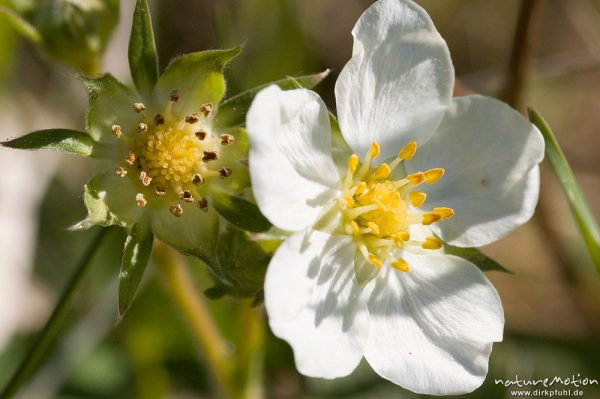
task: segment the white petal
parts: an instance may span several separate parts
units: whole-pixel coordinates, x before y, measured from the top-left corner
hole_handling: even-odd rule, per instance
[[[361,156],[369,149],[372,142],[377,140],[381,145],[382,159],[395,154],[412,138],[423,142],[429,137],[443,116],[446,106],[450,103],[454,82],[454,71],[446,43],[440,36],[426,12],[412,1],[380,0],[367,9],[358,21],[352,32],[355,38],[354,55],[341,72],[335,87],[338,115],[342,133],[352,149]]]
[[[359,289],[354,274],[353,262],[355,247],[350,238],[346,236],[332,236],[314,230],[307,232],[300,232],[287,239],[276,252],[269,266],[265,281],[265,303],[271,328],[275,335],[287,341],[293,347],[297,369],[307,376],[326,378],[335,378],[350,374],[361,360],[368,335],[368,319],[365,293]]]
[[[480,246],[488,244],[508,234],[528,220],[533,215],[539,192],[539,173],[537,164],[544,158],[544,141],[539,131],[521,115],[505,104],[491,98],[479,96],[468,96],[455,99],[452,107],[429,142],[418,150],[415,156],[406,166],[408,173],[440,166],[445,169],[445,176],[433,185],[419,187],[429,194],[423,209],[445,206],[454,208],[455,216],[431,227],[445,242],[460,246]]]
[[[274,225],[285,230],[297,231],[312,225],[324,206],[336,195],[340,180],[331,156],[331,135],[327,108],[316,93],[303,89],[283,91],[275,85],[260,92],[256,97],[248,113],[247,122],[248,136],[251,144],[249,157],[250,169],[254,195],[261,210]]]
[[[441,395],[466,393],[472,391],[481,385],[487,373],[489,356],[493,342],[502,340],[504,319],[502,307],[496,291],[480,270],[462,258],[446,255],[415,255],[404,252],[405,259],[412,269],[406,273],[389,268],[379,273],[368,304],[370,315],[370,334],[365,357],[374,370],[383,377],[414,392]]]

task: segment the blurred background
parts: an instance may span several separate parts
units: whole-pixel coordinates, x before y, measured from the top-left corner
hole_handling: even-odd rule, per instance
[[[507,99],[521,109],[528,104],[545,116],[557,135],[597,219],[600,212],[600,0],[523,0],[536,4],[521,67],[509,66],[522,3],[517,0],[420,0],[449,46],[457,73],[457,96],[475,92]],[[563,193],[547,163],[543,163],[540,205],[533,220],[503,241],[483,249],[516,274],[487,273],[501,295],[506,314],[505,340],[495,345],[485,386],[464,398],[511,398],[511,389],[494,384],[494,379],[529,379],[577,376],[600,379],[600,282],[572,220]],[[116,325],[117,279],[124,233],[115,229],[104,243],[67,323],[68,327],[31,385],[21,393],[21,398],[202,398],[211,393],[211,382],[190,332],[151,265],[142,290],[125,320]],[[0,388],[7,381],[47,318],[94,231],[73,233],[66,228],[86,216],[81,198],[83,185],[92,173],[88,161],[53,153],[0,150]],[[150,0],[161,67],[179,53],[245,44],[243,53],[227,68],[228,95],[280,78],[332,69],[333,73],[316,89],[335,112],[333,89],[337,75],[350,56],[352,45],[350,32],[357,18],[373,2],[369,0]],[[83,129],[87,96],[75,70],[108,70],[125,82],[131,82],[127,64],[127,45],[134,0],[121,0],[119,17],[116,1],[69,0],[73,3],[98,5],[107,18],[94,40],[96,55],[107,44],[101,67],[84,63],[94,55],[71,59],[55,49],[62,45],[44,41],[45,50],[20,37],[0,15],[0,139],[12,138],[30,130],[53,127]],[[263,376],[266,398],[414,398],[412,394],[376,376],[365,362],[349,377],[333,381],[306,378],[296,373],[290,348],[267,331]],[[244,304],[232,299],[207,301],[231,345],[244,338],[244,320],[231,317]],[[53,17],[42,12],[49,0],[0,0],[0,5],[16,10],[38,28]],[[212,285],[202,266],[190,259],[198,288],[204,290]],[[582,388],[586,399],[600,398],[600,386]],[[520,77],[517,85],[507,76],[516,68]]]

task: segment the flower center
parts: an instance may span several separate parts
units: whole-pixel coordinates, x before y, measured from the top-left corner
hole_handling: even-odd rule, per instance
[[[433,184],[443,176],[444,171],[441,167],[408,175],[395,181],[390,178],[392,171],[404,161],[412,158],[416,152],[417,143],[411,140],[399,153],[391,163],[382,163],[376,168],[371,168],[371,161],[379,155],[380,147],[378,143],[374,143],[363,159],[362,165],[356,153],[349,157],[347,174],[343,182],[343,193],[339,202],[342,212],[345,232],[353,237],[361,254],[375,267],[380,268],[384,260],[388,260],[394,268],[407,272],[411,268],[402,258],[396,258],[394,254],[407,245],[417,245],[425,249],[441,249],[441,242],[433,236],[429,236],[423,241],[411,239],[408,227],[414,224],[428,225],[452,217],[455,212],[450,208],[436,208],[431,212],[420,212],[416,210],[425,202],[426,194],[414,189],[422,183]]]
[[[208,120],[213,108],[212,104],[203,104],[197,112],[183,118],[176,116],[172,111],[172,105],[180,99],[177,91],[173,91],[170,96],[170,101],[162,111],[150,119],[146,112],[146,107],[141,103],[133,103],[133,108],[140,118],[135,132],[126,132],[125,141],[129,149],[125,159],[126,165],[117,166],[116,173],[123,178],[130,172],[138,176],[139,192],[135,199],[138,206],[145,207],[154,195],[157,204],[162,205],[167,201],[172,215],[181,216],[184,210],[179,201],[196,202],[199,208],[206,211],[208,203],[203,194],[205,190],[203,184],[208,180],[216,177],[225,178],[231,175],[231,169],[222,165],[220,160],[223,147],[234,143],[234,137],[228,134],[222,134],[217,137],[212,134]],[[119,125],[113,125],[112,129],[115,137],[120,138],[123,132]]]
[[[147,133],[138,140],[141,167],[159,186],[175,188],[191,181],[195,173],[200,173],[203,169],[198,161],[201,157],[203,147],[195,136],[189,130],[186,125],[182,130],[172,126],[156,128],[152,133]]]

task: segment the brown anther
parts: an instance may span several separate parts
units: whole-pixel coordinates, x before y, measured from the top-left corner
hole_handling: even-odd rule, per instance
[[[139,180],[144,186],[149,186],[152,180],[153,179],[149,176],[148,176],[146,172],[143,171],[140,173]]]
[[[175,216],[177,217],[181,217],[183,213],[183,209],[181,205],[179,204],[175,204],[177,205],[172,205],[169,207],[169,211]]]
[[[197,123],[200,119],[200,114],[198,113],[194,113],[185,117],[185,122],[191,124]]]
[[[147,201],[142,193],[138,193],[137,195],[136,193],[136,202],[139,207],[145,207],[147,203]]]
[[[203,140],[207,137],[207,132],[203,130],[198,130],[200,131],[196,131],[195,134],[198,139],[202,141]]]
[[[139,113],[143,112],[146,108],[144,104],[140,102],[136,103],[134,103],[133,106],[135,112]]]
[[[157,186],[155,190],[156,195],[160,197],[164,196],[166,193],[166,189],[165,189],[161,187]]]
[[[136,155],[132,152],[130,151],[127,156],[125,160],[130,165],[134,165],[136,160]]]
[[[115,124],[113,125],[112,126],[112,132],[115,137],[120,138],[122,134],[122,129],[120,125]]]
[[[197,201],[198,208],[199,207],[202,211],[207,212],[208,212],[208,202],[207,198],[203,197]]]
[[[200,111],[205,117],[208,117],[211,113],[213,109],[213,105],[210,103],[206,103],[201,106]]]
[[[127,170],[124,168],[120,166],[116,168],[115,171],[118,176],[123,177],[127,174]]]
[[[202,160],[205,162],[213,161],[218,159],[218,153],[214,151],[203,151],[203,156]]]
[[[193,202],[194,200],[194,198],[189,190],[186,190],[179,194],[179,198],[187,202]]]
[[[145,123],[142,122],[138,124],[138,132],[143,133],[147,131],[148,127]]]
[[[229,134],[221,134],[220,137],[221,141],[221,145],[228,145],[234,142],[235,140],[234,136],[233,136]]]
[[[199,174],[194,174],[192,181],[194,185],[200,185],[204,183],[204,178]]]
[[[160,114],[156,114],[154,118],[154,124],[157,126],[163,125],[165,122],[165,118]]]
[[[180,95],[178,90],[172,90],[169,96],[170,100],[171,101],[176,102],[180,99]]]
[[[230,168],[226,167],[221,167],[218,172],[221,178],[226,178],[232,175],[232,171]]]

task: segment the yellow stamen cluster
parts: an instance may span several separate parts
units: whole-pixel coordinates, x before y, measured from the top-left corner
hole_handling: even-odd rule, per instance
[[[394,169],[404,161],[412,159],[418,147],[415,141],[410,141],[390,163],[382,163],[373,169],[370,162],[380,155],[380,145],[374,142],[362,161],[362,166],[358,155],[352,154],[348,160],[347,174],[343,181],[343,193],[339,202],[343,215],[345,232],[353,237],[359,250],[368,262],[378,268],[382,267],[385,260],[389,261],[392,267],[407,273],[411,268],[404,259],[394,257],[398,250],[408,245],[417,245],[424,249],[433,250],[440,249],[443,245],[436,237],[428,236],[424,241],[412,240],[409,233],[409,226],[417,223],[428,225],[452,217],[455,213],[450,207],[435,208],[430,212],[420,212],[416,210],[426,201],[426,193],[414,190],[420,184],[434,184],[444,175],[444,169],[436,168],[411,174],[396,180],[390,178]]]
[[[152,206],[167,206],[173,215],[178,217],[183,215],[182,202],[195,202],[200,210],[208,211],[208,201],[203,192],[207,189],[203,184],[209,179],[218,177],[222,179],[232,175],[232,169],[223,164],[220,160],[223,147],[232,145],[235,141],[235,137],[225,133],[218,135],[212,133],[208,120],[213,110],[213,104],[205,104],[189,115],[177,115],[173,109],[173,104],[181,99],[178,90],[173,90],[168,97],[170,101],[165,108],[154,114],[155,110],[149,109],[141,102],[132,103],[133,112],[138,114],[139,120],[130,131],[126,131],[122,126],[115,123],[111,128],[114,137],[121,140],[125,154],[114,171],[123,178],[130,172],[132,176],[137,176],[138,194],[132,199],[139,207]]]

